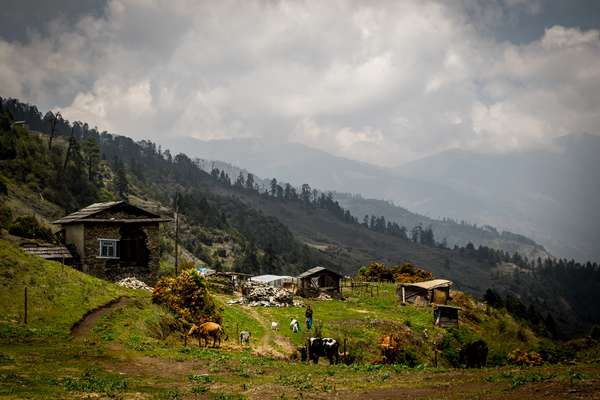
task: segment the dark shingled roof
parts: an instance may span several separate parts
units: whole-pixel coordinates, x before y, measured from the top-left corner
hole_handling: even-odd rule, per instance
[[[303,278],[308,277],[315,274],[323,271],[327,271],[332,273],[342,278],[342,275],[341,275],[336,272],[323,267],[318,266],[310,269],[299,275],[298,274],[298,278]]]
[[[124,201],[118,201],[114,202],[94,203],[80,210],[70,214],[53,222],[53,224],[66,224],[84,221],[95,222],[100,222],[104,221],[111,222],[125,222],[130,220],[116,219],[108,220],[89,218],[94,215],[117,206],[124,205],[138,209],[148,216],[148,218],[138,219],[133,218],[129,221],[136,222],[167,222],[171,220],[167,218],[162,218],[158,215],[132,205]]]
[[[72,258],[72,255],[68,249],[64,246],[52,246],[50,247],[22,247],[22,250],[31,255],[37,256],[46,259],[68,259]]]

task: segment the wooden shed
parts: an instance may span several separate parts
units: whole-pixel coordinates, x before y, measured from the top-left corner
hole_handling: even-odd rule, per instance
[[[460,307],[449,305],[436,304],[433,309],[434,325],[446,328],[447,327],[457,327],[459,322],[459,312],[461,309]]]
[[[72,265],[73,261],[73,256],[69,250],[66,246],[46,245],[29,244],[25,244],[21,246],[22,250],[29,254],[49,260],[64,263],[62,264]]]
[[[334,271],[327,269],[323,267],[317,266],[306,271],[298,276],[298,294],[304,297],[313,297],[317,296],[322,292],[337,297],[341,296],[341,290],[340,283],[343,276]]]
[[[410,303],[417,305],[427,305],[432,303],[439,304],[446,304],[450,298],[450,288],[453,284],[451,281],[442,279],[435,279],[435,280],[413,283],[402,283],[397,286],[397,294],[403,304]]]

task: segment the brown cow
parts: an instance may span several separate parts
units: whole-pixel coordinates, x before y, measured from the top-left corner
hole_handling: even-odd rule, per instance
[[[205,341],[205,346],[206,348],[208,345],[209,336],[213,338],[213,343],[212,347],[220,347],[221,341],[221,336],[225,335],[225,340],[228,340],[228,337],[225,333],[223,329],[219,324],[211,322],[207,322],[200,325],[193,324],[187,335],[188,337],[194,335],[198,336],[198,344],[201,348],[202,339],[206,340]]]
[[[400,349],[400,341],[398,335],[386,335],[381,338],[379,345],[382,352],[382,363],[391,363],[395,362],[397,354]]]

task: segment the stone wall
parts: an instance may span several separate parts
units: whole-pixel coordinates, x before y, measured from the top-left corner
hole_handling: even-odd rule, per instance
[[[84,243],[85,251],[85,256],[82,262],[84,271],[92,275],[102,278],[115,281],[128,276],[134,276],[143,281],[149,284],[154,284],[157,278],[159,266],[159,230],[158,223],[150,223],[140,226],[146,235],[146,246],[148,250],[148,264],[144,266],[131,265],[118,259],[103,258],[99,257],[99,239],[121,239],[120,230],[121,224],[105,223],[89,223],[85,225]]]

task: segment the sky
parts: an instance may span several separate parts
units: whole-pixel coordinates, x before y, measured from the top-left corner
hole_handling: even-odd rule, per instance
[[[240,1],[145,0],[3,1],[0,10],[0,95],[36,104],[42,110],[59,110],[69,121],[80,120],[109,132],[156,140],[186,136],[202,139],[253,138],[302,143],[341,156],[385,166],[393,166],[451,148],[489,152],[505,152],[547,145],[555,136],[584,132],[600,134],[600,1],[587,0],[325,1]]]

